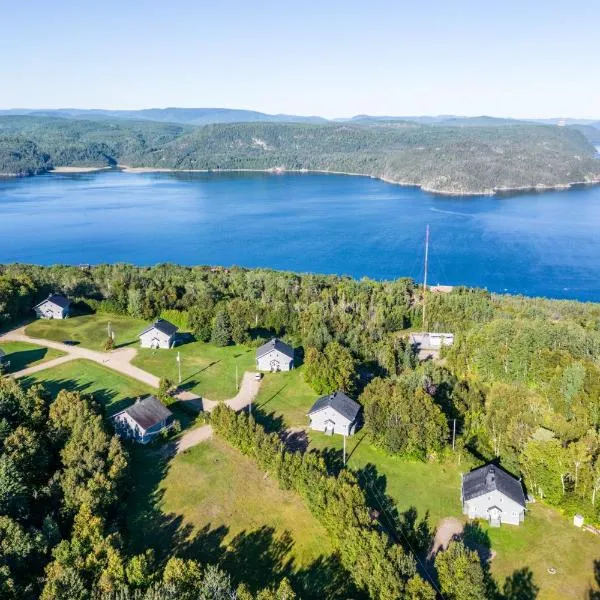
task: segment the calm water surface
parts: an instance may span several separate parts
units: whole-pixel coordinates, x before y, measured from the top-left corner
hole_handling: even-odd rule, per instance
[[[600,187],[497,198],[445,198],[367,178],[311,174],[132,174],[113,171],[91,174],[65,175],[52,174],[24,179],[0,180],[0,262],[71,263],[129,262],[144,265],[167,261],[185,264],[236,265],[386,278],[409,276],[422,279],[425,226],[431,227],[430,282],[479,286],[496,291],[600,301]]]

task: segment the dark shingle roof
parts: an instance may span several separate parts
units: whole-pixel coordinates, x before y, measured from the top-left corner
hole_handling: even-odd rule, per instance
[[[172,336],[177,332],[178,328],[171,323],[163,319],[157,319],[155,322],[148,326],[145,330],[140,333],[140,336],[150,331],[154,328],[168,336]]]
[[[172,412],[168,409],[154,396],[149,396],[144,399],[138,401],[124,411],[143,429],[146,430],[171,416]]]
[[[259,347],[256,351],[256,357],[257,359],[264,355],[273,350],[277,350],[281,352],[290,358],[294,358],[294,349],[289,345],[277,338],[273,338],[273,339]]]
[[[330,394],[318,398],[308,413],[309,416],[327,407],[331,407],[337,412],[346,418],[351,422],[355,420],[361,408],[361,405],[349,397],[342,391],[337,391]]]
[[[39,303],[36,308],[48,302],[52,303],[61,308],[67,308],[71,303],[69,299],[62,295],[58,294],[50,294],[48,298]]]
[[[525,505],[525,498],[521,482],[498,467],[493,465],[485,465],[466,474],[463,477],[462,489],[463,499],[468,500],[481,496],[496,490],[502,493],[524,507]]]

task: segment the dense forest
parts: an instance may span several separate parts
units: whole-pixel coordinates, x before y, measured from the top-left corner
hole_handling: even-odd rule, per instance
[[[581,132],[573,128],[520,122],[490,123],[485,120],[474,124],[423,124],[412,121],[356,121],[324,124],[265,122],[212,124],[199,127],[182,124],[116,119],[91,120],[9,115],[0,117],[0,175],[34,175],[62,166],[127,166],[176,169],[264,169],[313,170],[359,173],[405,184],[418,185],[433,192],[476,194],[489,193],[506,188],[530,188],[600,180],[600,162],[594,159],[594,148]]]

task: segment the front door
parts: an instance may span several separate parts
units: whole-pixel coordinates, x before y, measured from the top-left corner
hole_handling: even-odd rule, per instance
[[[270,368],[271,372],[276,372],[280,371],[280,364],[278,360],[276,359],[274,359],[270,361]]]

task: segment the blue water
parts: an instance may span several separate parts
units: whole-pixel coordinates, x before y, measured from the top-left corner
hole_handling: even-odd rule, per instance
[[[406,276],[422,279],[425,226],[431,225],[430,283],[477,285],[495,291],[600,301],[600,187],[493,198],[436,197],[414,188],[404,188],[369,178],[312,174],[139,174],[103,172],[91,174],[65,175],[54,174],[22,179],[0,180],[0,262],[71,263],[129,262],[144,265],[167,261],[177,263],[258,266],[289,270],[367,276],[379,279]]]

